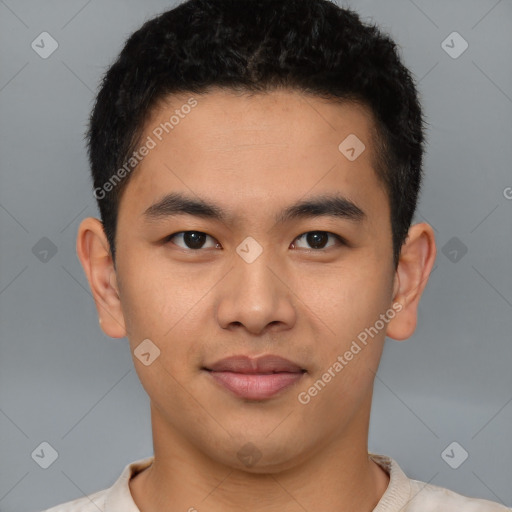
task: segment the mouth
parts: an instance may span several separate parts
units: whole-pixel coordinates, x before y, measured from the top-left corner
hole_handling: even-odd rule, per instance
[[[278,356],[268,355],[256,358],[241,355],[223,359],[203,368],[221,387],[238,397],[249,400],[264,400],[272,397],[299,382],[307,371],[299,365]]]

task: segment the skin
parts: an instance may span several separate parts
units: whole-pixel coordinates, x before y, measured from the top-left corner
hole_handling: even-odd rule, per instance
[[[386,335],[398,341],[410,337],[416,328],[418,304],[437,254],[432,228],[426,222],[411,226],[397,269],[393,268],[390,211],[386,192],[373,169],[370,110],[354,104],[337,104],[288,90],[250,96],[214,89],[205,95],[193,95],[199,104],[138,164],[120,202],[114,267],[100,220],[89,217],[80,223],[76,250],[88,278],[104,332],[113,338],[128,337],[132,353],[145,338],[160,348],[160,356],[147,367],[134,356],[135,369],[150,399],[155,462],[129,482],[132,495],[141,512],[190,510],[233,511],[373,510],[389,484],[389,476],[368,457],[368,432],[373,386]],[[307,370],[300,382],[269,399],[257,402],[244,401],[217,385],[201,367],[233,354],[275,354],[292,360]],[[296,219],[282,225],[275,222],[277,211],[299,200],[334,191],[346,196],[367,213],[364,222],[328,217]],[[231,213],[227,223],[185,215],[146,222],[142,213],[168,192],[179,192],[214,202]],[[374,325],[379,315],[400,302],[402,309],[306,406],[296,399],[299,392],[308,390],[366,328]],[[191,97],[186,95],[169,98],[153,111],[141,140]],[[337,148],[350,133],[365,143],[366,150],[352,163]],[[250,235],[264,250],[250,265],[237,254],[236,247]],[[204,249],[190,249],[181,235],[163,243],[166,236],[185,231],[207,233]],[[329,236],[323,249],[312,246],[301,234],[319,230],[346,238],[348,246]],[[253,467],[245,466],[236,454],[247,443],[254,445],[261,457]]]

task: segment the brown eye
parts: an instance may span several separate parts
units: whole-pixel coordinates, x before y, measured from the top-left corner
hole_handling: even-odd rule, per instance
[[[297,242],[299,240],[305,241],[310,247],[299,247],[309,249],[320,250],[324,249],[344,243],[343,239],[339,236],[335,234],[324,231],[312,231],[305,233],[296,238]],[[335,243],[328,246],[327,245],[329,238],[330,237],[334,239],[339,243]],[[298,244],[294,243],[293,246],[298,248]]]
[[[218,243],[209,235],[205,233],[197,231],[182,231],[168,236],[166,239],[167,242],[171,242],[180,247],[184,249],[198,250],[206,248],[214,248],[218,246]],[[205,246],[205,242],[209,239],[215,241]]]

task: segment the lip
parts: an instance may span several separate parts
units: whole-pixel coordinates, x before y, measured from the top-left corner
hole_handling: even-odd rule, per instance
[[[251,358],[244,355],[237,355],[220,360],[204,368],[217,383],[240,398],[251,400],[266,400],[298,382],[306,371],[295,363],[276,355],[267,355],[256,358]]]

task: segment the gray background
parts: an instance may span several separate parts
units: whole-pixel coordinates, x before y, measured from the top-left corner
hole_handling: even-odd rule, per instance
[[[98,80],[129,34],[149,18],[173,5],[169,1],[0,0],[0,147],[1,163],[0,216],[1,238],[0,267],[1,348],[0,427],[1,436],[0,511],[35,511],[111,486],[127,463],[152,454],[148,399],[134,371],[126,339],[110,340],[99,329],[95,307],[75,251],[76,230],[82,217],[98,215],[91,190],[83,136]],[[391,33],[402,48],[403,59],[417,78],[429,126],[425,184],[416,221],[427,220],[435,229],[439,251],[435,267],[420,306],[418,331],[406,342],[387,341],[376,383],[369,450],[394,457],[410,477],[512,506],[512,342],[512,188],[512,57],[512,4],[510,0],[449,1],[363,0],[343,3]],[[60,46],[48,59],[42,59],[30,46],[42,31],[48,31]],[[59,458],[44,470],[30,456],[43,440],[55,448]],[[454,440],[470,454],[467,460],[455,470],[440,455]],[[470,44],[463,54],[453,59],[440,44],[455,30]],[[45,255],[35,249],[47,246],[50,239],[57,252]],[[461,457],[462,449],[456,446],[452,460]],[[461,48],[460,41],[453,41],[454,50]]]

